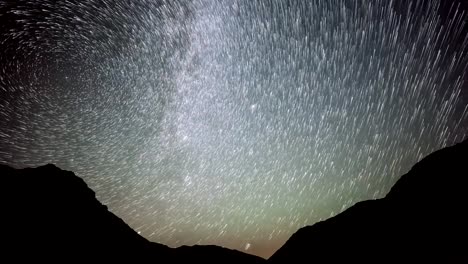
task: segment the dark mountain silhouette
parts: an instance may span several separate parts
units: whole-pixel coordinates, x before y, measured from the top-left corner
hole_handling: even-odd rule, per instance
[[[434,152],[419,162],[406,174],[401,177],[385,198],[360,202],[335,217],[298,230],[267,262],[271,263],[333,263],[345,261],[351,263],[468,263],[468,139],[462,143]]]
[[[2,203],[1,250],[0,263],[20,263],[33,261],[38,263],[57,262],[63,263],[76,262],[89,262],[102,261],[106,262],[153,263],[265,263],[264,259],[237,251],[215,246],[201,246],[172,248],[159,244],[150,242],[142,237],[111,212],[95,198],[95,193],[87,187],[86,183],[71,172],[62,170],[52,165],[48,165],[36,168],[16,169],[0,165]]]
[[[267,261],[271,263],[330,263],[346,261],[352,263],[412,263],[468,263],[468,197],[466,191],[468,180],[468,141],[437,151],[423,159],[398,181],[385,198],[358,203],[337,216],[299,230]],[[87,187],[86,183],[71,172],[62,170],[51,164],[36,168],[16,169],[0,164],[2,208],[0,231],[2,241],[0,262],[4,263],[32,261],[37,262],[90,262],[103,261],[107,262],[184,263],[266,263],[264,259],[237,251],[215,246],[200,246],[172,248],[149,241],[139,235],[97,200],[93,191]]]

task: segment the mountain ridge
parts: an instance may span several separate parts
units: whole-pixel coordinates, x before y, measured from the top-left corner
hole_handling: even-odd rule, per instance
[[[104,261],[109,262],[206,263],[329,263],[348,261],[365,263],[418,262],[468,263],[468,217],[465,212],[468,201],[465,189],[468,184],[468,139],[461,143],[433,152],[414,165],[411,170],[400,178],[384,198],[359,202],[336,216],[309,226],[303,227],[293,234],[285,244],[267,260],[238,251],[217,246],[185,246],[173,248],[149,241],[130,228],[124,221],[113,214],[97,200],[94,193],[83,180],[70,171],[62,170],[51,164],[34,168],[16,169],[0,164],[0,173],[3,184],[1,195],[4,206],[2,223],[3,259],[12,259],[16,262],[44,260],[50,262]]]
[[[157,243],[151,242],[141,236],[127,225],[124,221],[112,213],[96,199],[94,191],[89,188],[83,179],[76,176],[73,172],[62,170],[51,164],[34,168],[16,169],[0,164],[0,174],[5,185],[2,192],[2,199],[6,205],[6,213],[12,218],[7,218],[3,225],[2,236],[3,245],[7,245],[5,252],[9,255],[7,259],[18,261],[44,260],[54,262],[86,261],[99,260],[109,262],[120,262],[124,261],[135,262],[150,262],[220,263],[264,263],[264,259],[238,251],[217,246],[185,246],[177,248],[173,248]],[[38,238],[38,243],[31,243],[24,237],[31,237]]]
[[[416,261],[414,262],[468,263],[468,229],[466,225],[468,219],[465,208],[468,200],[464,190],[468,184],[468,139],[458,144],[435,151],[414,165],[409,172],[403,175],[384,198],[359,202],[338,215],[310,226],[303,227],[293,234],[285,244],[268,259],[268,263],[287,263],[332,262],[350,261],[386,263]]]

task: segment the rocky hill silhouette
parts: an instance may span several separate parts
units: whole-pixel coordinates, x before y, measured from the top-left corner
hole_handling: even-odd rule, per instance
[[[94,262],[99,261],[108,262],[149,263],[265,263],[264,259],[237,251],[215,246],[201,246],[172,248],[159,244],[150,242],[142,237],[111,212],[95,198],[95,194],[82,179],[76,176],[72,172],[62,170],[51,164],[37,168],[15,169],[0,164],[0,173],[2,181],[2,189],[1,193],[3,205],[2,216],[2,253],[0,259],[0,263],[21,263],[25,262],[46,263]]]
[[[466,191],[468,187],[468,139],[462,143],[435,152],[423,159],[398,181],[385,198],[360,202],[334,217],[299,230],[267,261],[261,258],[237,251],[215,246],[199,246],[172,248],[146,240],[113,214],[95,198],[95,194],[84,181],[69,171],[61,170],[52,164],[36,168],[16,169],[0,164],[0,172],[2,183],[2,223],[1,227],[2,251],[0,259],[1,263],[44,262],[86,262],[175,263],[334,263],[340,262],[375,263],[468,263],[468,196]]]
[[[419,162],[406,174],[401,177],[385,198],[360,202],[334,217],[299,230],[267,261],[271,263],[336,263],[346,261],[346,263],[468,263],[468,139],[456,145],[434,152]]]

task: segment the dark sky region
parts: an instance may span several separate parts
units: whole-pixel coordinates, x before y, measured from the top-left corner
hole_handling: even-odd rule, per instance
[[[172,246],[199,244],[215,244],[267,257],[283,244],[288,237],[299,228],[333,216],[360,200],[383,197],[402,174],[426,154],[468,137],[468,100],[467,73],[468,57],[467,4],[461,1],[415,0],[330,0],[306,1],[196,0],[190,1],[118,0],[0,1],[0,163],[21,167],[53,163],[82,177],[97,194],[99,200],[147,239]]]

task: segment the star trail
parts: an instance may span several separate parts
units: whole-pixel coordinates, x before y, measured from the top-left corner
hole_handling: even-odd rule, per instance
[[[82,177],[95,192],[99,200],[143,236],[152,241],[172,246],[200,244],[213,244],[268,257],[299,228],[329,218],[361,200],[383,197],[399,177],[421,158],[433,151],[468,137],[468,24],[467,6],[461,1],[424,0],[393,1],[375,0],[261,1],[239,0],[227,1],[73,0],[0,1],[0,163],[21,167],[36,166],[53,163]]]

